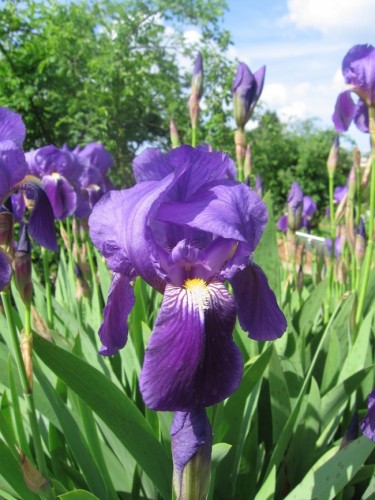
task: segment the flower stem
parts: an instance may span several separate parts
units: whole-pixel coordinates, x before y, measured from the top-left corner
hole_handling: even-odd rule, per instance
[[[328,276],[327,303],[324,312],[325,321],[328,322],[331,307],[334,270],[335,246],[336,226],[335,222],[334,205],[334,176],[333,172],[329,172],[328,176],[329,190],[330,221],[330,228],[331,248],[329,265]]]
[[[192,146],[195,147],[196,147],[197,141],[197,128],[198,127],[194,126],[192,128]]]
[[[365,254],[363,273],[362,277],[362,281],[359,292],[358,303],[356,317],[356,325],[358,327],[362,317],[364,305],[372,262],[374,239],[374,228],[375,206],[375,107],[369,107],[369,116],[371,140],[372,155],[371,162],[370,193],[370,208],[368,232],[368,241]]]
[[[9,291],[2,291],[1,294],[10,335],[16,359],[17,366],[24,394],[33,442],[36,456],[36,460],[39,471],[48,482],[49,480],[49,474],[46,463],[40,434],[38,424],[32,389],[29,382],[23,360],[18,337],[12,313],[12,308]],[[26,320],[25,325],[25,333],[31,335],[30,320],[30,312],[25,315]],[[26,310],[31,309],[26,307]]]
[[[50,273],[48,257],[47,249],[42,246],[42,252],[43,268],[45,283],[46,298],[47,306],[47,322],[49,327],[53,329],[54,323],[53,313],[52,300],[52,292],[50,278]]]

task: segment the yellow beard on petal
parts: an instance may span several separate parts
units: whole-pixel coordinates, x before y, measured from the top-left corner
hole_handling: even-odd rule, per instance
[[[194,305],[201,310],[206,310],[209,306],[209,302],[210,296],[208,287],[206,283],[203,279],[199,278],[194,278],[192,279],[187,279],[183,285],[187,292],[191,295]]]

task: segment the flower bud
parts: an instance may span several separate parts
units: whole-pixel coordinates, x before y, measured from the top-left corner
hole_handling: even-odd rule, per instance
[[[297,182],[293,182],[288,197],[287,202],[287,206],[288,226],[291,231],[297,231],[301,224],[302,215],[303,207],[303,194],[302,190],[300,186]]]
[[[258,173],[256,176],[255,185],[255,190],[260,198],[262,198],[263,194],[263,187],[261,178]]]
[[[20,238],[14,259],[15,276],[16,284],[22,300],[26,304],[30,304],[32,298],[33,286],[31,276],[32,271],[31,256],[31,245],[28,233],[27,225],[24,225],[21,230]]]
[[[33,381],[33,373],[32,350],[32,346],[33,340],[31,335],[26,335],[23,330],[21,334],[20,347],[23,361],[28,381],[29,386],[28,390],[32,393]]]
[[[189,498],[193,498],[197,500],[205,500],[209,491],[211,460],[212,436],[211,427],[203,408],[199,408],[188,412],[175,412],[171,430],[172,450],[174,470],[173,473],[173,484],[177,499],[182,500]]]
[[[76,297],[79,302],[83,297],[89,297],[90,295],[90,289],[87,282],[84,277],[81,269],[77,263],[75,261],[74,266],[74,272],[77,279],[76,284]]]
[[[172,146],[172,148],[175,148],[180,146],[180,141],[178,131],[175,123],[173,119],[171,117],[170,120],[170,138]]]
[[[13,252],[13,239],[14,233],[13,229],[14,223],[14,218],[12,213],[4,207],[0,207],[0,247],[4,249],[6,252],[11,253]]]
[[[191,93],[196,95],[199,101],[203,94],[203,81],[204,77],[203,72],[203,60],[202,56],[200,52],[198,52],[195,62],[193,71],[191,89]]]
[[[339,155],[339,137],[337,134],[334,139],[333,143],[331,147],[327,161],[327,166],[328,174],[332,176],[333,176],[337,167]]]
[[[353,165],[350,171],[348,179],[348,199],[350,203],[354,200],[356,191],[356,167]]]
[[[355,412],[348,426],[344,436],[343,437],[340,447],[341,450],[353,441],[358,438],[359,430],[359,423],[358,412]]]
[[[363,219],[361,216],[359,222],[355,238],[355,257],[359,266],[362,265],[364,259],[366,243],[366,233],[364,224]]]
[[[232,90],[234,113],[235,120],[238,128],[243,129],[250,118],[263,89],[265,74],[265,66],[261,67],[254,75],[250,70],[247,65],[243,63],[239,63],[234,81],[233,80]]]

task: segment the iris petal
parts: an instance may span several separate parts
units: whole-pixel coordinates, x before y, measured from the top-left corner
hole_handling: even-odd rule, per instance
[[[157,218],[162,221],[178,224],[186,224],[194,228],[213,233],[224,238],[245,242],[248,246],[248,254],[252,253],[260,239],[268,219],[268,215],[266,206],[256,193],[243,184],[228,180],[208,185],[199,191],[186,202],[170,203],[163,203],[157,214]]]
[[[273,340],[282,336],[286,329],[287,323],[284,315],[278,306],[275,295],[269,286],[266,276],[260,267],[251,262],[244,270],[240,271],[231,279],[234,295],[238,308],[238,316],[240,324],[243,330],[247,331],[252,339],[262,341]]]
[[[334,112],[332,119],[335,127],[337,131],[343,132],[347,131],[354,117],[356,106],[352,99],[350,94],[352,90],[347,90],[341,93],[340,93],[337,99]]]
[[[64,220],[76,211],[77,197],[74,189],[70,183],[62,176],[58,175],[47,175],[43,177],[43,183],[44,189],[50,201],[55,218],[59,220]]]
[[[153,410],[188,411],[193,408],[210,406],[223,400],[236,390],[242,377],[242,356],[232,339],[232,333],[235,323],[236,307],[232,297],[222,283],[214,283],[207,286],[207,294],[200,300],[186,289],[167,285],[165,291],[163,302],[146,353],[140,380],[140,387],[144,401]]]
[[[7,284],[9,283],[11,276],[11,267],[9,259],[5,253],[0,249],[0,291],[4,289]]]
[[[102,346],[99,352],[103,355],[110,356],[116,354],[118,350],[124,347],[126,343],[128,334],[127,322],[127,318],[135,302],[133,287],[130,285],[130,281],[128,276],[118,273],[114,273],[109,291],[107,303],[103,312],[103,321],[99,330],[99,334],[102,344]]]
[[[368,411],[360,425],[362,431],[367,438],[375,442],[375,388],[369,395],[368,400]]]
[[[31,195],[34,200],[34,207],[31,212],[28,226],[29,232],[33,239],[40,245],[53,251],[58,251],[57,242],[54,224],[54,217],[52,207],[46,194],[42,188],[34,184],[26,183],[24,186],[18,186],[22,189],[27,189],[28,194]]]

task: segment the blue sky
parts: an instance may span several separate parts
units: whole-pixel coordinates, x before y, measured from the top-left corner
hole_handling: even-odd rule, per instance
[[[234,44],[229,54],[248,64],[253,72],[263,65],[267,66],[266,81],[262,98],[270,109],[276,110],[281,119],[286,120],[290,117],[300,118],[317,117],[322,126],[331,126],[331,119],[337,95],[344,85],[341,73],[341,62],[347,51],[354,45],[360,43],[374,43],[375,0],[228,0],[229,11],[225,15],[224,26],[230,31]],[[348,132],[363,152],[369,151],[369,136],[358,132],[352,125]]]

